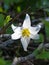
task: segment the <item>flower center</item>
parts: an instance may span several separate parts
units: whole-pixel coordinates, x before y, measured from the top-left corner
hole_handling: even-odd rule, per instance
[[[22,30],[22,36],[25,37],[23,36],[28,37],[30,36],[30,31],[26,28]]]

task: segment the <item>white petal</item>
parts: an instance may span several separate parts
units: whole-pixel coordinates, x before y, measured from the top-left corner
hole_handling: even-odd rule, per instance
[[[14,31],[17,33],[20,33],[22,28],[21,27],[17,27]]]
[[[39,35],[37,34],[35,35],[31,34],[30,37],[32,39],[36,39],[34,40],[39,39]]]
[[[19,27],[14,31],[16,32],[11,35],[11,38],[15,40],[20,38],[21,36],[21,27]]]
[[[27,51],[27,48],[30,41],[30,38],[23,37],[22,36],[21,41],[24,51]]]
[[[15,32],[15,30],[17,27],[12,24],[11,27],[14,32]]]
[[[40,31],[40,27],[38,26],[34,27],[30,27],[29,29],[31,34],[35,35]]]
[[[23,24],[23,28],[27,28],[31,26],[31,22],[30,17],[27,13]]]

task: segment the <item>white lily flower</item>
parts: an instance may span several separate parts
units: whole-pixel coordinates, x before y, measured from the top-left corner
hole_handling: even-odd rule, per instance
[[[27,13],[24,21],[22,27],[17,27],[12,24],[11,26],[14,32],[11,36],[12,39],[15,40],[20,39],[21,40],[24,51],[27,51],[27,48],[30,41],[30,39],[39,39],[39,37],[38,33],[40,30],[41,26],[39,24],[35,27],[33,27],[32,28],[31,23],[30,17]]]

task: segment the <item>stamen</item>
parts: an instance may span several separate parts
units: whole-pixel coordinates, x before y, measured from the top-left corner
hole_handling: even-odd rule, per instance
[[[23,29],[22,32],[22,36],[25,37],[23,36],[28,37],[30,36],[30,31],[26,28],[27,29]]]

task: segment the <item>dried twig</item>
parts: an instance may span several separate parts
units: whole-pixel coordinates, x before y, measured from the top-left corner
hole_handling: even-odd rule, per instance
[[[1,42],[0,44],[0,48],[3,48],[15,42],[11,39],[8,40],[4,42]]]
[[[12,36],[9,34],[2,34],[1,33],[0,38],[10,38]]]

